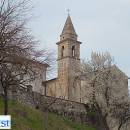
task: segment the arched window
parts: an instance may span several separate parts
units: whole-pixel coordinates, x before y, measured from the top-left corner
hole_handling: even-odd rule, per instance
[[[75,46],[72,46],[72,57],[76,56],[75,55]]]
[[[64,46],[62,46],[61,53],[61,57],[64,57]]]

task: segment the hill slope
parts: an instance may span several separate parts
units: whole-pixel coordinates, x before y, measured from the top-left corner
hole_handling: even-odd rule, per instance
[[[44,130],[44,113],[41,112],[41,111],[30,108],[26,106],[22,105],[19,103],[13,101],[9,101],[9,113],[12,117],[12,130]],[[48,118],[48,130],[95,130],[94,128],[88,127],[84,125],[76,123],[71,121],[66,118],[64,118],[60,117],[55,114],[51,113],[49,113]],[[0,114],[2,114],[3,110],[3,103],[1,99],[0,100]]]

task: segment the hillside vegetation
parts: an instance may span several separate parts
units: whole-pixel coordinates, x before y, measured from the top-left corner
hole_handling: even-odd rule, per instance
[[[33,109],[26,106],[22,105],[19,103],[13,101],[9,101],[9,113],[12,117],[12,130],[44,130],[44,113],[38,110]],[[49,113],[48,118],[48,130],[95,130],[95,129],[81,124],[77,123],[71,121],[66,118],[60,117],[58,115],[51,113]],[[1,98],[0,101],[0,115],[3,114],[3,103]]]

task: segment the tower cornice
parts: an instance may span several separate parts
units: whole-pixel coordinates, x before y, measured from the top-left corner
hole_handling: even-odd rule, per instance
[[[80,60],[80,58],[70,56],[66,56],[62,58],[58,58],[57,61],[67,58],[71,58],[77,60],[81,61]]]
[[[78,44],[82,44],[82,42],[69,38],[67,38],[65,39],[60,41],[56,43],[58,45],[64,42],[69,41],[75,42],[75,44],[78,43]]]

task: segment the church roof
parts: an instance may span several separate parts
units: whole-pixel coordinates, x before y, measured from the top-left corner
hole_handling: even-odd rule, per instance
[[[70,15],[68,14],[67,20],[66,21],[62,32],[61,35],[68,34],[76,35],[77,37],[77,35],[74,28]]]

